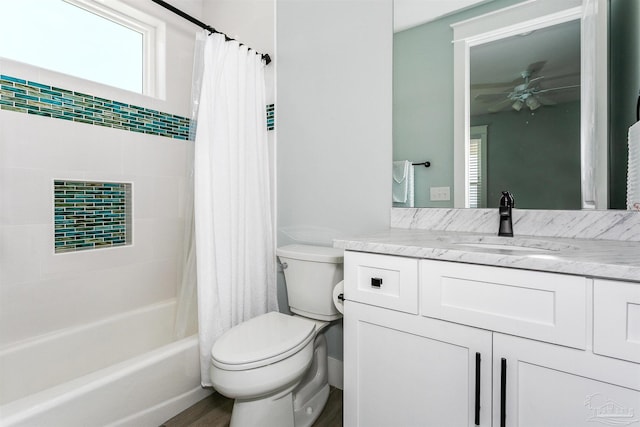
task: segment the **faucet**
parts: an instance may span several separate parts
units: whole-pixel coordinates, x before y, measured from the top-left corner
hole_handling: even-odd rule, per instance
[[[500,219],[498,235],[500,236],[513,237],[512,213],[512,209],[515,205],[514,197],[511,193],[507,191],[503,191],[500,199],[499,206],[499,221]]]

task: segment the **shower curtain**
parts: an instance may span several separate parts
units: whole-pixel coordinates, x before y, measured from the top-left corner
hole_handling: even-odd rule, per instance
[[[277,309],[275,260],[268,147],[267,143],[264,65],[260,55],[234,41],[226,42],[224,35],[214,34],[206,37],[203,51],[201,89],[197,111],[197,127],[194,146],[194,208],[196,268],[201,370],[202,386],[212,386],[209,376],[210,354],[213,343],[223,332],[244,321],[261,314]]]

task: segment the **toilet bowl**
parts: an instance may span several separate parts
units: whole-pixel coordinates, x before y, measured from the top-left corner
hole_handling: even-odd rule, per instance
[[[287,288],[296,287],[292,294],[302,295],[303,299],[289,296],[289,304],[292,312],[305,313],[289,315],[277,312],[270,312],[249,320],[227,331],[215,342],[211,350],[210,378],[215,389],[223,395],[235,399],[230,426],[235,427],[259,426],[264,427],[309,427],[316,420],[326,403],[329,394],[326,340],[323,333],[324,328],[341,316],[332,304],[327,304],[327,298],[333,303],[332,289],[342,278],[342,251],[338,249],[299,245],[290,245],[278,249],[278,256],[283,264]],[[300,287],[312,287],[309,298]]]

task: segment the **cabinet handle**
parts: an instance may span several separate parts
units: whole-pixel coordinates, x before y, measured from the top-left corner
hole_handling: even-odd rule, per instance
[[[481,369],[480,371],[481,365],[481,354],[478,352],[476,352],[475,365],[476,372],[475,373],[475,425],[480,425],[480,389]]]
[[[500,403],[500,427],[506,427],[506,387],[507,365],[507,361],[505,358],[501,358],[501,380]]]
[[[373,277],[375,278],[371,278],[371,287],[378,288],[380,288],[383,282],[383,279],[381,278]]]

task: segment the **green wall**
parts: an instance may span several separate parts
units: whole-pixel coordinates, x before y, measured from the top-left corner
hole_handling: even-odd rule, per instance
[[[580,186],[580,101],[539,108],[534,112],[524,109],[518,112],[512,110],[499,113],[475,116],[471,118],[471,126],[488,125],[487,148],[487,208],[497,207],[502,190],[513,192],[517,208],[534,209],[581,209]]]

